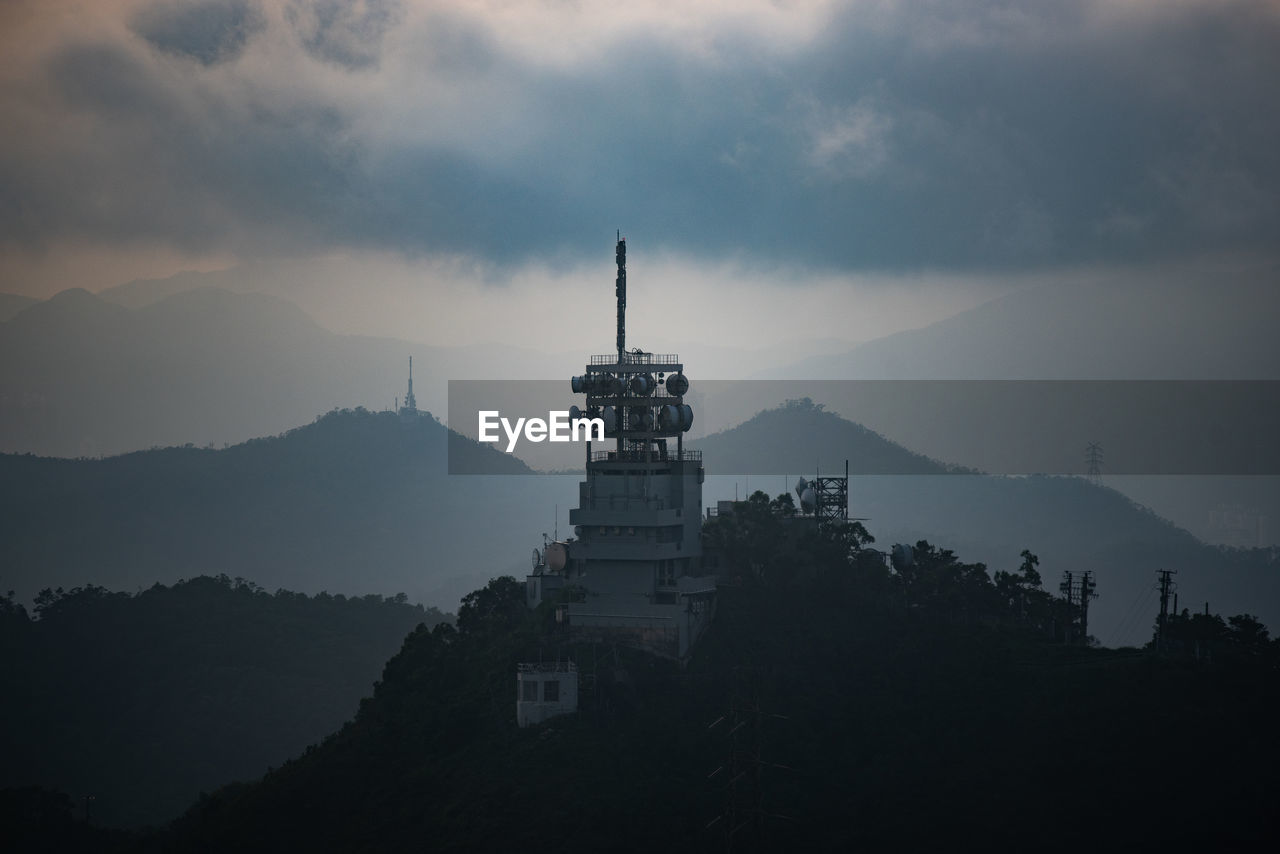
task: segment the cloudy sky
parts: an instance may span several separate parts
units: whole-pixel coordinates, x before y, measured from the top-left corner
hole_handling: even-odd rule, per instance
[[[1002,290],[1040,281],[1072,282],[1101,270],[1149,270],[1208,264],[1272,264],[1280,241],[1280,3],[1221,0],[852,2],[521,0],[402,2],[392,0],[1,0],[0,291],[46,296],[74,284],[92,289],[180,270],[341,259],[347,290],[373,302],[378,291],[445,301],[465,318],[514,293],[522,315],[537,298],[583,294],[603,278],[608,312],[614,228],[630,237],[633,267],[709,306],[734,287],[775,326],[811,317],[822,335],[858,339],[943,316]],[[820,306],[857,293],[867,322],[823,316]],[[449,344],[458,324],[417,318],[425,332]]]

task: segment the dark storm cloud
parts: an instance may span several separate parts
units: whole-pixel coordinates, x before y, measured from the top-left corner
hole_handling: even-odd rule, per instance
[[[263,16],[248,0],[201,0],[197,3],[186,0],[165,0],[143,8],[133,19],[133,30],[162,51],[192,58],[206,65],[233,59],[240,54],[251,35],[262,29],[265,23]]]
[[[5,156],[3,186],[18,187],[26,230],[159,237],[190,247],[262,251],[269,245],[348,245],[472,254],[502,263],[598,250],[599,234],[620,226],[650,243],[697,255],[734,254],[841,269],[1010,268],[1169,259],[1183,253],[1271,251],[1280,241],[1280,120],[1271,100],[1280,75],[1280,16],[1262,3],[1183,4],[1139,10],[1052,3],[1005,6],[977,3],[843,8],[800,49],[776,49],[747,32],[724,32],[702,51],[643,29],[580,61],[546,64],[504,47],[483,18],[453,12],[418,21],[411,38],[388,41],[399,15],[396,5],[317,3],[289,5],[285,19],[315,58],[397,89],[371,107],[359,92],[328,91],[325,76],[305,77],[288,98],[267,99],[243,81],[161,80],[123,47],[68,47],[48,66],[62,106],[94,121],[95,140],[60,146],[58,159],[20,170]]]
[[[3,226],[10,235],[36,241],[53,231],[114,241],[142,240],[158,235],[184,250],[199,251],[231,244],[259,251],[313,244],[317,234],[337,233],[347,208],[350,178],[357,171],[350,146],[344,142],[345,120],[327,103],[280,100],[263,103],[233,103],[211,92],[198,95],[151,72],[150,67],[131,53],[109,44],[67,46],[51,62],[48,71],[62,108],[73,116],[91,119],[89,134],[57,136],[21,169],[9,158],[0,159],[0,186],[9,186],[24,203],[8,211]]]

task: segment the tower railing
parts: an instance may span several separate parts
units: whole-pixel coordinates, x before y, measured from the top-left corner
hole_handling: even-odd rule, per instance
[[[650,462],[693,461],[702,462],[702,450],[683,449],[663,451],[659,449],[649,449],[651,450],[593,451],[591,455],[591,462]]]
[[[617,353],[601,355],[592,355],[589,362],[590,366],[598,366],[619,364],[638,365],[667,364],[679,364],[679,354],[631,353],[625,353],[621,362],[619,362]]]

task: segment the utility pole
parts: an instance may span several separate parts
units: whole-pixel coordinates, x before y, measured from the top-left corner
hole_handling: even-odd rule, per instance
[[[1172,578],[1176,571],[1164,570],[1159,570],[1160,610],[1157,626],[1156,643],[1156,654],[1163,654],[1166,640],[1166,630],[1169,611],[1169,598],[1176,585]]]
[[[1059,588],[1066,600],[1068,613],[1064,635],[1064,642],[1069,645],[1078,641],[1087,643],[1088,635],[1088,609],[1090,600],[1097,598],[1096,585],[1092,571],[1088,570],[1082,572],[1078,581],[1072,571],[1064,571]]]
[[[1091,600],[1098,597],[1095,591],[1096,583],[1092,576],[1092,571],[1087,570],[1083,572],[1079,590],[1080,624],[1080,635],[1083,642],[1087,643],[1088,637],[1088,607]]]

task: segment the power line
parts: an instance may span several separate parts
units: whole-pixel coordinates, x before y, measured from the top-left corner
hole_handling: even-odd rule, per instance
[[[1124,645],[1131,645],[1130,641],[1134,632],[1140,629],[1142,616],[1145,614],[1156,592],[1156,587],[1152,585],[1141,590],[1135,604],[1122,621],[1121,628],[1117,630],[1117,637],[1121,639]]]

